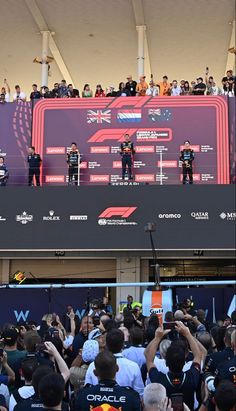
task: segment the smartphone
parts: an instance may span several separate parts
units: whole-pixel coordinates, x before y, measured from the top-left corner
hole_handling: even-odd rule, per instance
[[[3,348],[0,348],[0,357],[3,357],[3,352],[4,352]]]
[[[209,67],[206,67],[206,71],[209,71]]]
[[[175,322],[166,322],[168,323],[163,323],[163,329],[166,330],[175,330],[175,324],[176,326]]]
[[[93,323],[95,327],[99,326],[100,322],[100,317],[93,317]]]
[[[171,394],[171,399],[173,411],[184,411],[183,394],[181,393]]]

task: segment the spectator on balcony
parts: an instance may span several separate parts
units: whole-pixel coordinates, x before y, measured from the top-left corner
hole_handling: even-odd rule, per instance
[[[0,104],[5,104],[6,102],[5,98],[5,94],[3,93],[1,94],[0,95]]]
[[[195,85],[196,87],[196,82],[195,81],[191,81],[191,83],[190,94],[193,95],[194,94],[193,92]]]
[[[102,88],[101,84],[98,84],[96,87],[95,93],[95,97],[104,97],[106,96],[104,90]]]
[[[158,96],[159,92],[159,91],[158,87],[156,87],[154,82],[152,79],[149,83],[149,86],[146,92],[146,96],[147,95],[155,97]]]
[[[172,83],[171,90],[170,88],[171,92],[171,96],[179,96],[181,93],[181,88],[182,87],[178,86],[178,84],[177,80],[173,80]]]
[[[192,91],[190,85],[188,81],[186,81],[185,80],[184,85],[185,86],[181,87],[181,95],[190,95]]]
[[[33,90],[30,95],[30,99],[31,101],[34,100],[40,99],[42,97],[40,92],[37,87],[37,84],[33,84],[32,87]]]
[[[207,95],[221,95],[222,93],[221,89],[217,86],[215,82],[213,81],[211,85],[212,86],[207,86]]]
[[[41,86],[41,97],[44,98],[52,98],[52,94],[48,87],[47,86],[43,86],[42,88]]]
[[[4,79],[4,85],[1,89],[1,96],[3,93],[5,97],[4,98],[4,102],[10,102],[10,88],[7,82],[7,79]]]
[[[16,85],[15,88],[15,92],[13,96],[13,101],[16,102],[21,101],[25,102],[26,100],[26,94],[23,92],[21,90],[19,85]]]
[[[180,82],[181,94],[181,96],[184,91],[185,80],[181,80]]]
[[[193,90],[193,94],[196,95],[204,95],[206,90],[206,85],[207,84],[203,83],[203,79],[204,78],[201,77],[197,78],[197,84],[194,86]]]
[[[67,98],[68,96],[68,87],[65,80],[61,80],[61,81],[59,89],[59,97],[62,98]]]
[[[111,86],[109,86],[106,93],[106,97],[116,97],[117,93],[115,90],[115,88],[112,84]]]
[[[86,98],[93,97],[93,93],[91,89],[90,88],[89,84],[85,84],[82,92],[82,97]]]
[[[75,88],[76,89],[74,89],[72,84],[68,84],[68,89],[67,94],[68,98],[77,98],[81,97],[79,95],[79,90]]]
[[[128,75],[127,78],[126,89],[128,89],[130,93],[131,96],[136,96],[136,90],[137,82],[134,80],[133,80],[131,75]]]
[[[9,172],[5,163],[4,159],[5,158],[1,156],[0,159],[0,187],[2,186],[6,186],[9,175]]]
[[[117,93],[117,97],[121,97],[119,96],[125,97],[130,96],[130,92],[127,88],[126,90],[126,86],[124,82],[120,82],[119,85],[119,89]]]
[[[165,74],[165,76],[163,76],[163,80],[162,82],[158,82],[157,84],[160,90],[159,95],[162,96],[166,96],[170,95],[170,84],[168,82],[168,78]]]
[[[147,88],[148,90],[148,85],[146,81],[145,80],[146,76],[140,76],[140,82],[137,84],[136,89],[136,95],[139,96],[145,96],[146,94]]]
[[[60,97],[59,88],[59,83],[54,83],[54,87],[51,92],[52,98],[58,98]]]

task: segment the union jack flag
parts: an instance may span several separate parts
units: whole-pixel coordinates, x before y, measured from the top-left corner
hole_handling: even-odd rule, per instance
[[[104,123],[111,123],[111,110],[88,110],[87,113],[87,123],[95,123],[99,124]]]

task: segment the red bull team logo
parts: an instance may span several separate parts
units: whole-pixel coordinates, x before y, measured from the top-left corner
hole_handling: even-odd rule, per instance
[[[111,406],[108,404],[103,404],[97,407],[90,406],[90,410],[93,411],[122,411],[122,407],[116,408],[112,406]]]

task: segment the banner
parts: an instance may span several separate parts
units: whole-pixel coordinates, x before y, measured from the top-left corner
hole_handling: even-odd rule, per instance
[[[104,295],[105,289],[101,287],[94,289],[85,288],[75,289],[25,289],[0,289],[0,299],[3,306],[7,307],[7,310],[1,310],[0,317],[0,323],[1,327],[5,323],[29,322],[33,320],[40,324],[43,314],[52,313],[57,313],[60,317],[61,321],[65,314],[67,305],[71,305],[74,309],[75,314],[81,319],[85,314],[88,300],[90,302],[94,299],[101,299]]]
[[[135,184],[145,183],[156,184],[181,184],[182,163],[178,160],[185,140],[190,140],[195,153],[194,168],[194,182],[202,184],[229,184],[229,147],[228,124],[228,107],[226,98],[213,96],[147,97],[94,98],[86,99],[47,99],[39,101],[34,107],[33,128],[33,144],[43,159],[43,172],[42,183],[50,185],[64,185],[68,182],[67,173],[66,153],[72,142],[76,142],[81,153],[82,161],[80,168],[80,184],[122,184],[121,169],[120,143],[124,140],[124,134],[128,133],[135,147],[133,170]]]
[[[153,235],[157,250],[174,250],[235,249],[235,223],[236,217],[235,194],[235,186],[231,185],[193,185],[169,186],[146,185],[135,187],[123,186],[113,187],[109,186],[57,187],[5,187],[1,189],[0,214],[0,250],[98,250],[102,251],[109,250],[115,251],[126,250],[151,250],[149,234],[143,230],[148,221],[156,223],[156,231]]]
[[[160,324],[164,323],[164,318],[167,311],[172,311],[173,308],[172,291],[170,288],[169,290],[163,291],[144,291],[142,303],[142,312],[144,316],[152,316],[150,315],[155,314],[158,316]]]

